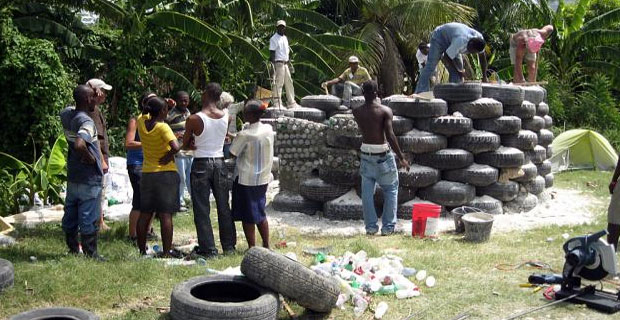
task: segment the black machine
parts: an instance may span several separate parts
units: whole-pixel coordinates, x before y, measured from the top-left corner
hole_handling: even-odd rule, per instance
[[[555,293],[555,299],[559,300],[574,296],[568,299],[568,302],[587,305],[587,307],[608,313],[614,313],[620,310],[620,291],[612,293],[596,289],[594,285],[581,286],[581,280],[599,281],[608,276],[617,276],[617,259],[613,245],[608,244],[602,237],[606,235],[608,231],[604,230],[594,234],[576,237],[568,240],[563,246],[566,261],[563,268],[562,275],[548,275],[534,274],[529,277],[528,281],[533,284],[561,284],[561,290]]]

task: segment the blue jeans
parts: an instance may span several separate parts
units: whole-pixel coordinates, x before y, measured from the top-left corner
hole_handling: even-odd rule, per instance
[[[425,67],[421,71],[415,91],[417,93],[430,91],[430,80],[439,62],[442,58],[446,50],[451,44],[443,37],[441,32],[433,32],[431,36],[429,53]],[[444,63],[445,66],[449,73],[449,82],[454,83],[459,83],[463,81],[462,77],[453,66],[452,63]],[[460,53],[456,59],[460,59],[462,65],[462,56]],[[449,56],[445,56],[443,60],[449,60]]]
[[[193,158],[192,156],[177,155],[175,158],[175,162],[180,179],[179,190],[179,198],[181,206],[184,206],[185,203],[183,195],[184,195],[184,188],[187,187],[187,191],[191,196],[191,182],[190,178],[191,174],[191,167]]]
[[[73,234],[79,232],[84,235],[92,235],[98,231],[98,226],[97,222],[99,221],[101,207],[102,185],[96,185],[81,184],[72,182],[68,182],[67,187],[63,218],[62,219],[62,228],[65,233]]]
[[[376,183],[380,185],[384,194],[384,199],[381,232],[389,232],[393,231],[396,223],[397,201],[399,181],[398,178],[398,173],[394,156],[390,151],[386,155],[382,156],[366,155],[362,153],[361,158],[360,172],[362,179],[362,199],[364,219],[366,231],[373,233],[378,231],[377,221],[378,220],[374,204],[374,196]]]

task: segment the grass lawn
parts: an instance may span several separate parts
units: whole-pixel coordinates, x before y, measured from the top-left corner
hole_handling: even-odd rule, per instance
[[[501,319],[517,312],[547,303],[540,293],[532,293],[531,289],[520,288],[518,284],[527,282],[528,275],[539,270],[525,268],[503,272],[494,267],[499,264],[517,264],[531,259],[548,263],[556,270],[561,270],[564,261],[561,247],[565,240],[560,236],[565,233],[575,236],[604,229],[606,225],[606,201],[594,208],[599,216],[594,224],[566,227],[550,226],[529,231],[495,234],[488,243],[474,244],[461,241],[459,236],[444,234],[439,241],[415,240],[405,235],[374,237],[359,236],[347,238],[310,237],[301,235],[294,230],[286,230],[286,241],[297,241],[297,247],[278,251],[294,251],[307,266],[313,258],[302,254],[302,248],[331,245],[338,256],[347,250],[355,252],[363,248],[371,256],[380,256],[384,250],[397,251],[407,266],[426,270],[438,280],[435,288],[421,287],[422,296],[406,300],[398,300],[394,297],[374,297],[370,307],[382,300],[388,301],[389,309],[384,319],[399,319],[416,312],[424,312],[417,319],[450,319],[463,312],[468,312],[471,319]],[[67,255],[60,224],[50,224],[31,229],[19,229],[18,245],[0,250],[0,256],[13,262],[15,266],[15,286],[0,295],[0,318],[4,319],[14,314],[38,307],[70,306],[92,310],[104,319],[168,319],[167,314],[158,312],[157,307],[168,307],[170,294],[174,285],[191,277],[205,274],[205,268],[222,269],[240,264],[246,245],[239,225],[238,254],[209,261],[207,266],[183,266],[167,267],[160,261],[140,258],[136,249],[125,240],[126,223],[114,223],[112,232],[104,234],[100,243],[100,251],[110,261],[101,263]],[[556,175],[556,187],[578,189],[604,199],[608,197],[607,189],[610,173],[580,171]],[[533,313],[528,317],[536,319],[611,319],[612,317],[578,306],[567,304]],[[192,216],[180,214],[175,219],[175,242],[180,243],[195,235]],[[348,305],[345,311],[334,310],[326,319],[353,319],[352,307]],[[278,232],[272,230],[272,244],[278,240]],[[299,314],[304,311],[292,302],[292,307]],[[281,311],[280,319],[288,319],[287,313]],[[30,256],[37,257],[33,263]]]

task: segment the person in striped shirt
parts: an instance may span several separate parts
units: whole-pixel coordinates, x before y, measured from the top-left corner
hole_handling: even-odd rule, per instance
[[[273,162],[274,142],[275,133],[270,125],[264,124],[259,121],[266,107],[259,100],[251,100],[246,103],[243,113],[244,120],[250,123],[247,127],[238,133],[230,148],[231,155],[236,158],[236,176],[233,184],[232,197],[232,216],[235,221],[242,221],[243,228],[249,247],[255,246],[255,226],[257,226],[262,239],[263,247],[269,248],[269,228],[265,212],[266,196],[267,187],[273,178],[271,172]]]
[[[190,100],[189,94],[184,91],[178,91],[173,98],[176,104],[173,108],[171,108],[166,119],[166,123],[168,124],[177,138],[180,146],[184,142],[182,141],[185,130],[186,119],[192,114],[188,108]],[[175,157],[175,162],[180,179],[179,192],[180,211],[184,212],[188,210],[185,206],[184,193],[185,186],[191,195],[190,175],[193,158],[193,152],[190,150],[181,150]]]

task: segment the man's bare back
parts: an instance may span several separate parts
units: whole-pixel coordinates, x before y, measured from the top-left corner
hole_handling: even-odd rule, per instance
[[[371,104],[365,104],[357,109],[353,110],[353,114],[360,130],[362,134],[363,142],[367,144],[386,144],[386,128],[388,122],[389,124],[389,131],[392,131],[392,110],[373,101]]]

